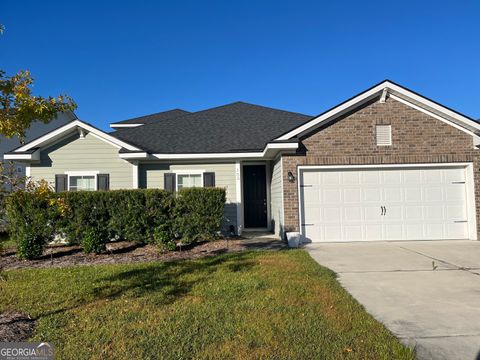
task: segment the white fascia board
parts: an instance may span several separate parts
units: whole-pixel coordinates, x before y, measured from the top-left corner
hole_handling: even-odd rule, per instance
[[[413,108],[418,111],[422,112],[434,118],[454,127],[474,137],[475,138],[479,138],[479,136],[467,129],[451,121],[432,112],[428,110],[397,96],[391,93],[390,97],[395,100]]]
[[[148,157],[148,156],[147,152],[136,152],[134,153],[120,153],[119,156],[120,158],[125,159],[147,159]]]
[[[141,149],[124,142],[90,125],[79,120],[75,120],[38,138],[39,139],[34,140],[15,150],[15,152],[23,152],[39,146],[44,143],[50,140],[59,138],[65,133],[77,127],[81,127],[89,132],[98,136],[111,143],[124,148],[128,150],[136,151],[141,151]]]
[[[156,159],[166,160],[185,159],[253,159],[260,159],[265,158],[266,155],[273,150],[294,150],[298,148],[298,143],[269,143],[262,152],[229,153],[197,153],[175,154],[161,154],[159,153],[151,155]]]
[[[112,128],[132,128],[142,126],[145,124],[119,124],[111,123],[109,126]]]
[[[397,94],[402,95],[439,112],[446,115],[445,120],[451,125],[456,124],[447,117],[450,117],[470,127],[480,130],[480,124],[445,107],[412,92],[389,81],[385,81],[369,90],[351,99],[311,120],[303,125],[279,137],[275,140],[288,140],[297,135],[305,132],[310,129],[323,123],[331,120],[347,112],[353,108],[362,104],[379,95],[387,89],[387,91],[391,96]],[[409,106],[414,104],[409,102]]]
[[[388,88],[393,91],[410,98],[415,101],[423,104],[450,117],[478,130],[480,130],[480,125],[474,121],[460,114],[436,103],[422,96],[418,95],[399,86],[395,84],[388,82]]]
[[[3,155],[4,160],[9,160],[38,161],[40,160],[40,152],[41,151],[37,150],[35,152],[28,154],[13,154],[15,153],[5,154]]]
[[[318,125],[336,116],[338,116],[348,111],[354,106],[358,106],[358,105],[367,101],[374,97],[385,88],[387,81],[376,86],[368,91],[361,94],[338,106],[315,118],[285,134],[275,140],[288,140],[295,136],[308,130],[313,127]]]

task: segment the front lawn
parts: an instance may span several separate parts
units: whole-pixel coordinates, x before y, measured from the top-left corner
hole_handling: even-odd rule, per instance
[[[0,282],[0,312],[11,310],[25,312],[38,319],[34,340],[51,342],[56,346],[57,358],[72,359],[85,359],[212,358],[256,359],[260,358],[295,359],[414,359],[413,354],[371,316],[340,286],[332,272],[319,266],[303,250],[274,252],[238,252],[197,260],[127,265],[111,265],[70,267],[59,269],[35,269],[6,271],[7,282]]]

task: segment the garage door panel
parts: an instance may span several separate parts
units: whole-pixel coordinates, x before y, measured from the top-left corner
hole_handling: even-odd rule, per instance
[[[364,212],[362,207],[360,206],[352,206],[348,207],[345,207],[344,210],[342,220],[349,222],[363,222],[363,214]]]
[[[422,171],[424,179],[424,183],[428,185],[437,185],[441,184],[444,180],[444,170],[436,169],[430,169],[428,170],[424,170]]]
[[[381,216],[382,210],[380,206],[365,206],[364,209],[364,217],[366,222],[372,221],[377,222],[379,221],[379,217]]]
[[[403,224],[399,223],[400,224],[385,224],[383,225],[384,235],[384,239],[393,239],[402,240],[404,239],[403,228]]]
[[[350,224],[348,225],[344,225],[343,229],[344,231],[344,240],[355,241],[363,240],[364,237],[362,231],[362,225],[356,225]]]
[[[445,238],[444,224],[440,223],[428,223],[426,224],[425,225],[425,239],[430,240],[441,239]]]
[[[406,185],[421,185],[423,181],[422,172],[423,171],[405,171],[403,174],[403,183]]]
[[[465,191],[465,186],[462,184],[453,184],[451,185],[446,187],[445,190],[445,200],[448,201],[465,201],[466,194]]]
[[[322,211],[321,208],[317,207],[308,207],[306,210],[304,219],[305,219],[304,223],[318,223],[318,222],[323,220],[321,215]]]
[[[320,173],[322,178],[321,184],[326,186],[330,185],[337,186],[341,183],[340,180],[340,174],[342,173],[337,172],[328,171]]]
[[[362,190],[363,198],[363,202],[368,203],[374,202],[380,206],[380,203],[382,199],[382,196],[381,189],[377,188],[363,188]]]
[[[375,171],[363,171],[358,173],[362,174],[361,175],[361,184],[366,185],[380,185],[382,181],[382,176],[381,172]]]
[[[468,225],[469,224],[461,222],[463,223],[451,223],[446,226],[446,228],[447,236],[451,238],[468,238]]]
[[[328,223],[341,223],[342,213],[342,208],[338,207],[324,207],[322,213],[322,218],[323,222]]]
[[[342,202],[342,190],[337,188],[335,189],[324,189],[321,191],[322,195],[320,199],[323,204],[338,204]]]
[[[384,201],[387,202],[399,202],[403,201],[403,189],[398,187],[392,187],[390,188],[385,188],[384,191]]]
[[[360,185],[361,183],[360,178],[361,180],[361,173],[356,171],[346,171],[341,174],[342,185]]]
[[[408,205],[404,207],[404,216],[405,220],[410,221],[420,220],[423,219],[423,206],[419,205]]]
[[[319,170],[302,172],[300,178],[301,183],[302,209],[302,223],[312,225],[303,227],[304,234],[314,241],[404,240],[441,239],[459,239],[468,238],[469,226],[467,219],[467,200],[465,168],[425,168],[421,169],[369,169],[341,171],[334,170],[324,171]]]
[[[446,215],[448,219],[459,220],[466,220],[467,218],[467,212],[465,207],[461,206],[447,205],[445,211],[446,211]]]
[[[405,238],[408,240],[420,240],[424,238],[424,224],[406,224],[404,228],[405,232]]]
[[[428,186],[423,189],[424,193],[424,201],[429,202],[443,202],[443,191],[442,187],[432,187]]]
[[[324,239],[327,241],[339,241],[343,240],[342,237],[342,227],[340,224],[334,225],[330,225],[326,224],[323,226],[324,234]],[[327,240],[329,239],[336,239],[334,240]]]
[[[379,224],[365,224],[365,239],[374,240],[382,240],[383,238],[382,224],[378,223]]]
[[[360,204],[362,199],[362,193],[361,188],[357,187],[355,188],[350,188],[344,189],[343,194],[344,203],[347,204]]]
[[[404,201],[407,202],[415,202],[422,201],[423,199],[423,195],[422,188],[420,187],[405,187],[403,193],[404,191]]]

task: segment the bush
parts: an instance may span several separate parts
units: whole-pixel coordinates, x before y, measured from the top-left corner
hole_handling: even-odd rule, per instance
[[[108,240],[108,233],[106,230],[99,227],[91,227],[85,231],[85,234],[82,243],[82,247],[84,252],[89,253],[94,253],[98,254],[104,251],[106,244]]]
[[[100,252],[104,250],[106,242],[114,238],[144,243],[157,243],[162,249],[175,250],[175,235],[179,234],[185,244],[202,239],[210,240],[216,237],[221,227],[225,197],[225,190],[216,188],[200,188],[182,189],[178,194],[156,189],[120,190],[92,192],[87,191],[55,193],[44,184],[35,188],[17,191],[10,195],[7,202],[7,210],[11,234],[17,241],[20,257],[29,259],[41,255],[44,245],[57,234],[64,236],[72,243],[81,244],[86,252]]]
[[[170,223],[166,223],[159,226],[154,232],[154,238],[157,245],[161,250],[165,250],[172,251],[176,249],[176,243],[174,234]]]
[[[17,245],[17,257],[24,259],[30,259],[42,255],[43,247],[48,241],[52,240],[55,233],[55,224],[65,211],[64,205],[62,201],[55,198],[53,193],[46,182],[35,183],[31,181],[24,190],[14,192],[7,197],[7,207],[8,227],[10,235]]]
[[[184,244],[189,244],[200,239],[209,240],[217,238],[220,230],[223,217],[224,206],[226,197],[225,190],[220,188],[186,188],[179,191],[174,210],[175,232],[179,233]]]

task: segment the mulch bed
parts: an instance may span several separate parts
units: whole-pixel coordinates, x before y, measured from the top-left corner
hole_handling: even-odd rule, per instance
[[[29,339],[32,335],[36,325],[36,322],[27,315],[22,313],[16,312],[8,312],[0,314],[0,342],[16,342],[23,341]]]
[[[152,245],[138,245],[132,242],[122,241],[108,244],[107,251],[103,254],[96,255],[83,253],[80,246],[59,246],[51,247],[46,249],[43,256],[37,259],[28,261],[16,259],[14,251],[6,252],[0,256],[0,267],[6,270],[10,269],[33,268],[49,268],[54,267],[59,268],[74,265],[84,265],[134,263],[158,261],[170,261],[188,259],[194,259],[221,254],[221,253],[244,250],[245,247],[239,239],[220,240],[209,242],[198,243],[193,246],[185,246],[180,250],[169,252],[160,252],[156,246]]]

